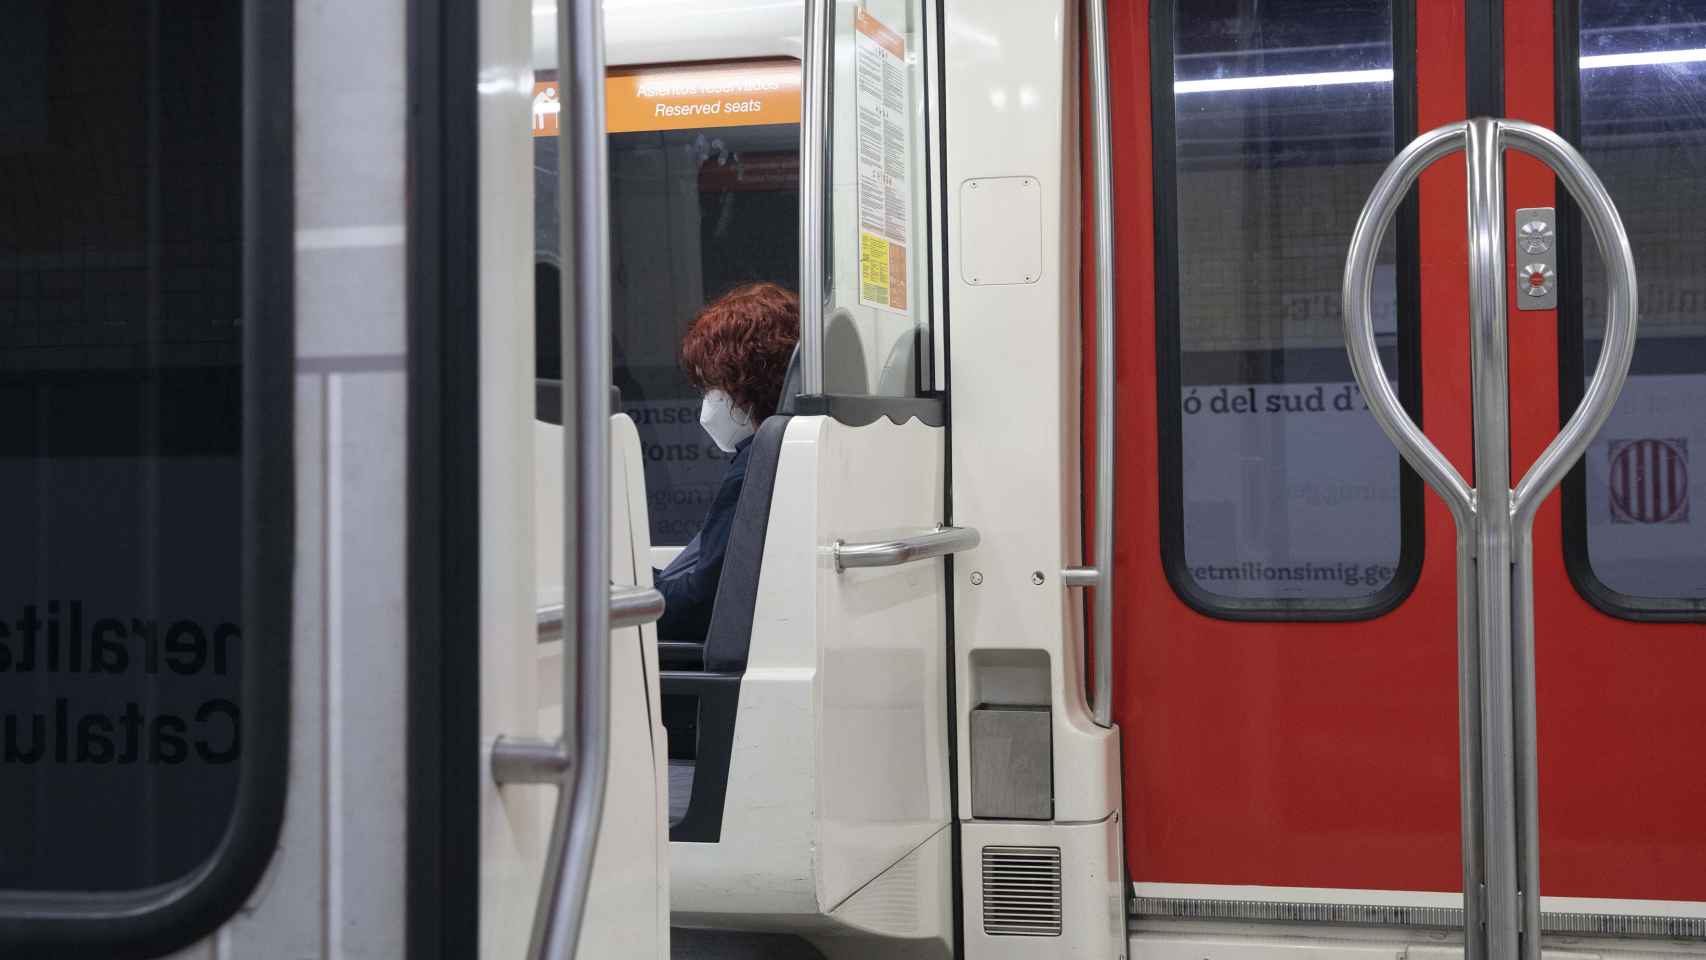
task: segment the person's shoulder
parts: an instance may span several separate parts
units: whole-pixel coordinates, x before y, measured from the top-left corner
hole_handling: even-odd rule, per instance
[[[737,444],[736,450],[731,459],[730,464],[731,469],[738,468],[743,469],[750,459],[754,438],[748,437]]]

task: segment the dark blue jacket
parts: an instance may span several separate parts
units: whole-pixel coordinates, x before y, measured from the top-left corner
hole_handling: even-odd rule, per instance
[[[734,456],[726,469],[701,529],[677,557],[662,571],[654,571],[654,583],[665,599],[665,611],[656,628],[659,642],[704,642],[712,615],[726,551],[746,472],[752,438],[738,443]]]

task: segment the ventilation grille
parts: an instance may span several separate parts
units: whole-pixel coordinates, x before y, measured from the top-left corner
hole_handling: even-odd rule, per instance
[[[982,891],[983,929],[986,934],[1001,936],[1060,936],[1062,931],[1061,853],[1059,847],[1003,846],[982,847]]]

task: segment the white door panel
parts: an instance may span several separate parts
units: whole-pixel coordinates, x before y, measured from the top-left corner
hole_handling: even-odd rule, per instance
[[[665,737],[660,720],[655,630],[649,626],[612,631],[610,763],[604,810],[578,956],[587,960],[660,960],[668,955],[668,916]],[[615,585],[651,585],[650,550],[639,439],[631,418],[618,414],[611,418],[611,581]],[[536,461],[533,496],[543,516],[554,513],[559,520],[536,523],[539,606],[562,601],[563,428],[534,421],[532,429]],[[539,699],[535,722],[539,731],[561,730],[563,644],[560,638],[534,644],[529,686]],[[543,804],[535,815],[535,830],[549,836],[551,809]],[[537,875],[528,903],[537,893]]]
[[[834,543],[886,539],[932,529],[942,518],[943,431],[913,420],[899,426],[885,418],[854,428],[824,417],[797,417],[788,425],[777,470],[747,665],[743,676],[719,843],[672,843],[672,899],[677,923],[809,932],[838,955],[899,949],[900,943],[830,937],[863,933],[942,944],[952,935],[935,908],[948,902],[949,861],[933,843],[947,839],[948,797],[943,561],[932,558],[898,566],[836,572]]]

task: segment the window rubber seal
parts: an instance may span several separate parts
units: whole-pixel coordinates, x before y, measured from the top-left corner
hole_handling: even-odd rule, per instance
[[[8,955],[45,955],[60,960],[121,960],[159,956],[192,945],[216,931],[243,906],[262,880],[278,846],[288,789],[293,581],[295,542],[294,424],[295,418],[293,45],[294,3],[287,0],[244,0],[242,18],[242,317],[242,606],[245,644],[240,733],[242,745],[234,807],[223,837],[205,862],[175,881],[123,892],[0,891],[0,951]]]
[[[1183,476],[1179,270],[1176,242],[1178,210],[1173,84],[1174,3],[1159,0],[1151,5],[1150,62],[1155,268],[1156,367],[1161,567],[1172,589],[1189,608],[1213,618],[1238,621],[1302,621],[1335,622],[1370,620],[1386,614],[1400,606],[1419,583],[1425,549],[1425,492],[1419,475],[1392,450],[1399,463],[1400,548],[1393,579],[1378,592],[1361,598],[1237,598],[1205,590],[1191,575],[1185,560]],[[1414,191],[1399,208],[1394,225],[1397,247],[1397,363],[1400,400],[1419,426],[1422,412],[1422,358],[1420,330],[1419,205]],[[1395,144],[1400,148],[1417,135],[1416,0],[1392,0],[1393,99]]]
[[[1567,474],[1560,485],[1563,558],[1566,573],[1578,593],[1596,609],[1614,618],[1642,622],[1706,622],[1706,599],[1644,597],[1622,593],[1605,584],[1593,570],[1587,535],[1586,459],[1582,459]],[[1582,223],[1578,206],[1560,183],[1555,185],[1558,232],[1558,267],[1560,280],[1557,332],[1559,359],[1559,424],[1566,423],[1581,401],[1586,377],[1584,352]],[[1555,0],[1555,115],[1558,133],[1574,146],[1582,148],[1580,97],[1580,0]]]

